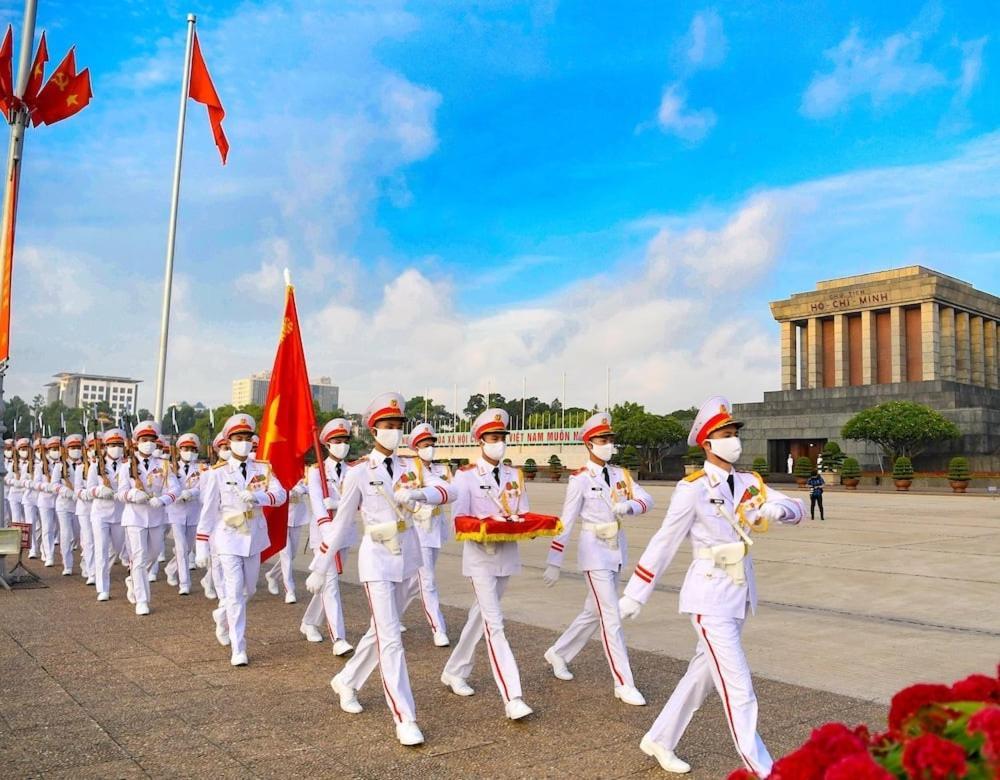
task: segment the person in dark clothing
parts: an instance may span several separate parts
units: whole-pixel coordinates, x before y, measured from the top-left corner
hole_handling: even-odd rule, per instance
[[[824,479],[819,475],[818,470],[814,468],[807,482],[810,489],[810,505],[811,519],[815,520],[815,511],[818,506],[820,512],[821,520],[825,521],[823,502],[823,487],[825,483]]]

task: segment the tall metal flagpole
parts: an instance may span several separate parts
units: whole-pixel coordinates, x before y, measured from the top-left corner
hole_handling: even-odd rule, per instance
[[[178,212],[185,123],[188,98],[190,87],[191,66],[196,18],[195,14],[188,14],[186,45],[180,102],[171,207],[168,230],[161,324],[161,331],[154,411],[154,418],[159,424],[163,414],[164,392],[172,282]]]

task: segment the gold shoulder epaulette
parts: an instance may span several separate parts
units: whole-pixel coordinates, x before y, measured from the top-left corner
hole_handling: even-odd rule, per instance
[[[226,465],[227,461],[223,460],[220,459],[217,463],[212,466],[212,469],[218,469]]]
[[[465,464],[467,465],[460,466],[459,470],[465,472],[463,471],[468,471],[474,469],[476,465],[472,464]]]
[[[586,467],[585,466],[576,469],[570,472],[571,477],[572,476],[576,476],[585,472],[586,471]]]
[[[705,469],[701,469],[697,471],[685,477],[684,477],[683,481],[688,482],[692,482],[696,481],[705,475]]]
[[[254,463],[255,462],[266,466],[270,466],[270,461],[255,459]]]
[[[358,465],[366,461],[366,459],[364,458],[360,458],[358,459],[347,463],[348,467],[353,467]]]

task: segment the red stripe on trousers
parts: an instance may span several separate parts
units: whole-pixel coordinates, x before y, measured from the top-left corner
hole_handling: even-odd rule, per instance
[[[704,639],[708,647],[714,663],[721,683],[724,702],[728,721],[733,738],[738,751],[747,768],[753,770],[753,767],[751,763],[743,752],[740,746],[736,732],[726,685],[721,669],[714,650],[708,638],[705,628],[701,622],[701,615],[697,615],[696,619]]]
[[[424,593],[422,585],[422,580],[418,571],[417,577],[418,587],[420,591],[420,598],[423,610],[430,626],[434,632],[437,632],[437,627],[427,607],[424,597]]]
[[[595,602],[601,627],[602,637],[609,663],[613,673],[618,680],[620,685],[624,685],[624,681],[622,676],[617,669],[615,665],[606,633],[603,616],[597,592],[593,584],[590,571],[586,573]]]
[[[381,651],[378,633],[377,621],[370,596],[368,583],[365,583],[365,587],[366,595],[372,617],[372,626],[375,633],[376,647],[378,655],[378,662],[380,675],[385,692],[390,701],[396,721],[402,723],[401,715],[386,683],[381,664]]]
[[[486,639],[491,660],[494,669],[501,682],[504,692],[504,697],[505,701],[509,701],[510,699],[506,683],[499,665],[496,659],[491,640],[491,635],[487,620],[483,611],[474,580],[472,580],[473,589],[477,600],[484,626],[484,634]]]

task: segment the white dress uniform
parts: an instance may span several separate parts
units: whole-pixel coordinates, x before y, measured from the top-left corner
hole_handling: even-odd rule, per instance
[[[220,598],[220,608],[224,607],[234,665],[242,655],[242,663],[246,663],[245,625],[247,600],[255,593],[260,567],[260,555],[269,545],[267,525],[261,507],[280,506],[288,496],[268,463],[247,458],[241,462],[234,454],[229,461],[220,462],[204,475],[201,481],[201,512],[196,534],[197,560],[204,562],[210,561],[212,553],[218,557],[224,583]],[[226,439],[237,432],[254,432],[255,420],[247,414],[237,414],[228,419],[223,429]],[[248,491],[253,501],[244,500]]]
[[[181,489],[168,461],[136,451],[118,472],[118,498],[124,505],[121,522],[127,538],[130,552],[130,574],[126,577],[127,595],[130,602],[135,603],[137,614],[147,614],[150,600],[150,574],[163,548],[165,527],[167,521],[165,507],[175,502],[180,494]],[[159,435],[159,426],[154,420],[139,422],[134,431],[134,437],[137,443],[140,436]]]
[[[22,501],[25,488],[23,484],[25,469],[23,468],[26,458],[18,454],[16,459],[12,457],[11,462],[7,465],[8,473],[5,477],[7,488],[5,495],[10,511],[9,517],[11,523],[21,523],[25,522],[24,507]],[[30,458],[29,439],[21,438],[15,441],[15,451],[26,452]]]
[[[116,489],[120,470],[127,470],[127,466],[120,458],[113,458],[109,455],[102,455],[103,461],[99,468],[97,464],[88,469],[87,488],[93,500],[91,506],[91,517],[95,546],[95,584],[99,601],[106,601],[110,596],[110,571],[113,559],[124,546],[124,531],[121,525],[122,504],[115,500]],[[102,446],[124,448],[124,432],[118,428],[112,428],[102,433]]]
[[[269,591],[276,595],[280,595],[279,581],[285,589],[285,603],[296,603],[297,599],[294,577],[293,564],[303,529],[309,526],[312,513],[308,498],[308,488],[305,475],[288,492],[288,503],[286,544],[279,552],[274,562],[265,575]]]
[[[41,551],[44,565],[50,567],[55,565],[55,546],[59,528],[55,505],[59,484],[55,471],[55,467],[60,458],[61,441],[59,437],[50,437],[44,440],[43,460],[40,467],[36,472],[36,485],[38,493],[36,500],[40,519],[41,533]]]
[[[678,483],[662,525],[649,542],[625,590],[625,597],[642,605],[651,597],[658,576],[667,568],[683,541],[690,540],[694,556],[680,591],[679,612],[689,614],[698,641],[695,653],[685,674],[643,741],[673,752],[690,721],[714,685],[721,698],[730,732],[742,762],[761,777],[770,774],[772,760],[757,732],[757,703],[740,637],[748,609],[756,610],[757,596],[753,565],[745,539],[754,528],[763,532],[769,519],[794,524],[804,517],[803,504],[767,486],[757,474],[724,470],[706,461],[705,468]],[[693,424],[689,444],[700,445],[713,431],[739,423],[730,416],[730,404],[722,397],[713,397],[702,407]]]
[[[400,620],[410,592],[414,588],[421,560],[418,540],[413,528],[411,512],[397,501],[396,491],[401,488],[400,478],[411,468],[407,460],[395,454],[386,456],[376,450],[353,464],[342,483],[341,497],[335,518],[320,528],[323,539],[311,567],[315,575],[324,577],[333,566],[335,553],[344,548],[360,513],[364,532],[358,551],[359,578],[364,586],[372,617],[370,628],[358,643],[354,655],[331,683],[337,693],[348,688],[350,699],[360,689],[377,666],[381,674],[386,701],[397,727],[397,735],[417,720],[401,637]],[[403,419],[404,398],[396,392],[377,396],[365,412],[368,428],[383,420]],[[436,505],[450,502],[452,498],[448,484],[434,479],[426,488],[409,490],[409,501]]]
[[[10,523],[13,513],[11,508],[10,493],[14,475],[14,470],[13,439],[6,439],[4,442],[4,508],[5,512],[4,515]]]
[[[224,587],[224,578],[219,558],[210,539],[209,545],[211,557],[209,565],[200,581],[205,596],[210,599],[221,600]],[[229,443],[220,430],[213,440],[212,448],[217,457],[214,466],[224,462],[229,458]],[[218,623],[220,619],[225,623],[225,607],[219,607],[213,613]],[[225,633],[228,637],[228,627]],[[225,451],[225,458],[221,455]],[[222,636],[221,630],[218,635]]]
[[[459,639],[444,668],[444,675],[465,681],[473,671],[475,651],[480,639],[485,636],[488,656],[495,681],[505,706],[522,697],[519,671],[504,630],[501,599],[511,576],[521,571],[518,542],[510,541],[487,543],[464,541],[462,574],[470,579],[475,597]],[[483,457],[456,472],[452,483],[456,496],[452,516],[473,516],[478,518],[515,516],[530,511],[523,476],[520,471],[504,464],[493,465]],[[490,432],[506,432],[509,418],[503,409],[486,409],[473,424],[474,440]]]
[[[436,580],[436,565],[443,543],[449,536],[450,514],[445,507],[425,505],[414,514],[414,524],[420,545],[421,563],[418,573],[418,592],[413,594],[412,600],[419,597],[425,617],[432,632],[435,645],[444,647],[449,644],[446,624],[440,605],[440,600]],[[420,456],[420,445],[427,441],[436,441],[435,431],[429,423],[421,423],[414,427],[410,434],[409,445],[418,455],[412,459],[414,480],[413,487],[423,487],[428,477],[451,483],[452,475],[447,465],[424,461]],[[433,445],[429,448],[424,448],[433,458]]]
[[[561,515],[564,532],[551,541],[547,564],[562,568],[566,545],[578,520],[581,526],[578,544],[577,566],[584,575],[587,595],[584,608],[551,648],[551,652],[567,664],[579,653],[596,631],[600,632],[602,646],[608,662],[617,694],[623,696],[622,688],[635,689],[618,604],[618,576],[627,563],[627,541],[622,517],[645,514],[654,507],[653,499],[645,489],[635,482],[627,469],[590,460],[586,465],[571,474]],[[580,432],[585,443],[596,437],[612,434],[610,414],[599,413],[586,420]],[[641,696],[631,703],[639,703]]]
[[[91,457],[89,450],[94,444],[95,434],[88,434],[85,443],[88,449],[81,460],[73,465],[73,475],[72,480],[75,499],[74,511],[78,520],[80,536],[80,561],[81,575],[89,585],[95,582],[95,540],[93,526],[91,519],[91,504],[93,499],[87,488],[87,475],[88,469],[93,468],[95,460]]]
[[[33,450],[31,456],[23,463],[24,483],[24,490],[22,495],[23,521],[31,526],[31,539],[28,557],[32,559],[39,557],[41,550],[41,526],[38,502],[39,491],[43,483],[42,464],[41,460]]]
[[[76,516],[75,467],[80,461],[67,458],[59,460],[54,466],[52,472],[52,481],[55,486],[56,502],[56,512],[59,529],[59,544],[63,567],[63,575],[71,575],[74,564],[74,553],[77,541],[82,545],[80,527]],[[75,450],[82,449],[82,437],[77,434],[68,435],[65,441],[66,450]]]
[[[203,473],[207,471],[207,465],[198,462],[196,454],[194,460],[186,461],[182,457],[176,465],[175,473],[180,491],[178,500],[167,506],[167,516],[174,542],[174,556],[164,567],[169,582],[178,584],[180,595],[189,595],[191,586],[191,571],[190,560],[194,551],[196,530],[200,514],[200,483]],[[176,444],[178,450],[183,447],[194,447],[196,452],[200,449],[200,439],[194,434],[188,433],[178,437]]]
[[[350,549],[358,544],[357,524],[353,523],[345,531],[345,536],[340,548],[335,551],[333,564],[327,569],[322,590],[313,595],[303,617],[300,631],[309,636],[309,626],[322,626],[325,622],[335,653],[345,654],[353,648],[346,644],[346,629],[339,587],[339,579],[345,568]],[[308,472],[308,495],[312,521],[309,528],[309,544],[315,555],[322,542],[322,526],[332,523],[333,513],[339,505],[343,483],[349,468],[349,464],[330,455],[323,461],[323,473],[327,481],[328,498],[334,509],[328,510],[324,504],[324,498],[319,467],[313,465]],[[326,447],[333,437],[351,436],[351,422],[344,418],[334,418],[326,424],[320,434],[320,441]]]

